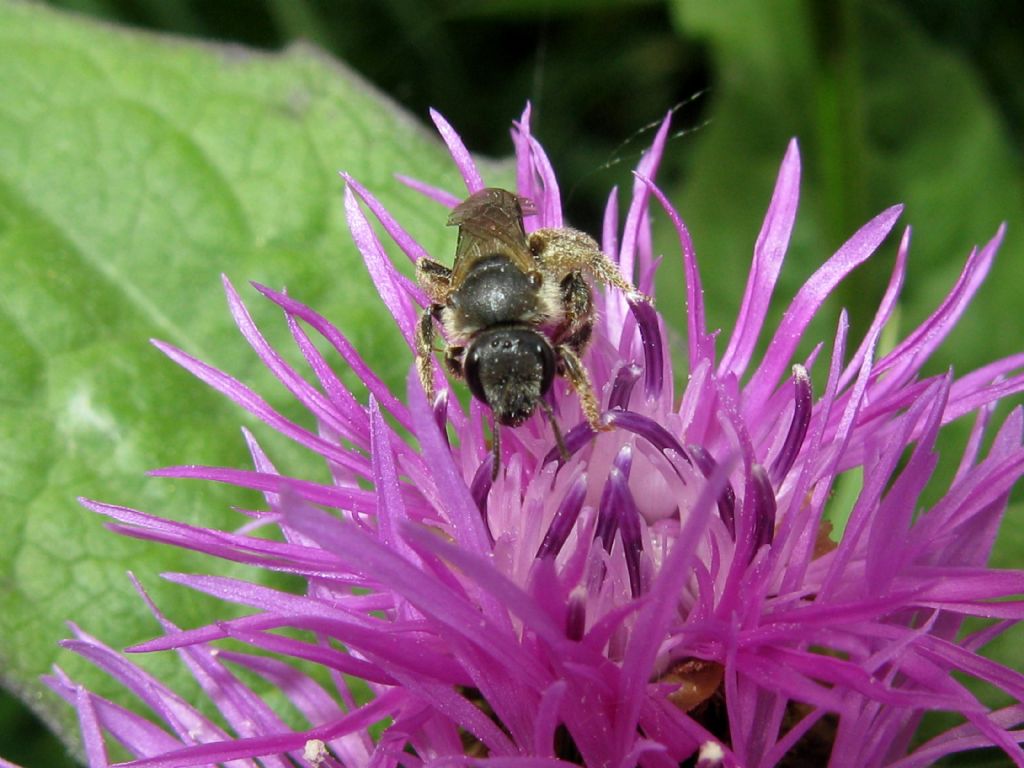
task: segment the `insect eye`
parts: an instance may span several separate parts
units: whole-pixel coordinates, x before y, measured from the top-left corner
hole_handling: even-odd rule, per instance
[[[479,345],[472,345],[465,357],[463,363],[463,373],[468,386],[473,396],[483,402],[487,402],[487,400],[481,380],[480,375],[480,360],[481,354]]]
[[[529,272],[527,276],[530,287],[535,290],[539,289],[543,284],[543,275],[538,271],[534,270],[534,271]]]

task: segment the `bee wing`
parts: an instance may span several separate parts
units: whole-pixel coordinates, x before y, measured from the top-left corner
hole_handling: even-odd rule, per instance
[[[536,262],[529,248],[523,222],[524,213],[534,213],[532,202],[503,189],[489,188],[473,194],[452,210],[447,224],[460,227],[451,283],[458,286],[478,259],[497,253],[507,256],[523,273],[536,269]]]

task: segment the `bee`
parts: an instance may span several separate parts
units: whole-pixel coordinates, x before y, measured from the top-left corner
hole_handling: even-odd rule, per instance
[[[447,343],[443,360],[449,373],[466,381],[472,395],[490,407],[494,421],[492,429],[493,473],[497,473],[500,455],[499,426],[518,427],[540,408],[550,420],[559,448],[566,450],[546,396],[556,375],[564,377],[580,399],[585,418],[594,430],[603,430],[597,396],[581,359],[591,337],[595,317],[592,291],[584,276],[584,270],[601,282],[621,289],[634,299],[650,300],[636,291],[588,234],[568,228],[545,228],[526,234],[522,216],[535,212],[531,202],[501,188],[486,188],[474,193],[453,209],[447,223],[460,229],[452,269],[425,257],[417,261],[417,280],[430,302],[417,324],[417,370],[429,402],[433,402],[433,346],[435,322],[443,328]]]

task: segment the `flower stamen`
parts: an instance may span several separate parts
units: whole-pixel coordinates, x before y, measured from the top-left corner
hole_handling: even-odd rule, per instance
[[[811,382],[808,372],[804,366],[797,364],[792,367],[794,387],[794,410],[790,427],[783,445],[771,466],[770,474],[771,484],[778,488],[793,466],[803,444],[810,422],[812,407],[812,391]]]
[[[641,374],[643,369],[633,361],[619,368],[613,383],[608,403],[608,410],[627,410],[633,389]]]
[[[634,411],[623,410],[607,411],[603,416],[603,421],[613,426],[622,428],[643,438],[660,451],[672,462],[670,451],[675,453],[692,466],[693,462],[681,444],[666,428],[649,417]],[[685,484],[684,475],[673,462],[673,466]]]
[[[664,385],[664,357],[662,347],[662,337],[657,313],[650,302],[628,297],[627,301],[631,311],[636,319],[641,338],[644,357],[645,392],[649,400],[657,400],[661,396]]]
[[[470,494],[480,512],[484,527],[492,547],[495,542],[489,525],[487,508],[487,500],[494,482],[493,468],[495,459],[493,453],[488,453],[477,469],[470,486]]]
[[[594,539],[599,540],[606,552],[611,553],[616,531],[620,532],[630,585],[631,595],[635,598],[641,594],[640,558],[642,551],[642,543],[639,512],[634,498],[629,488],[629,477],[632,467],[632,446],[628,444],[621,448],[613,463],[600,500],[598,521]]]
[[[719,515],[734,542],[736,537],[735,524],[735,513],[736,499],[735,492],[730,482],[727,481],[717,503]],[[693,462],[705,478],[710,478],[717,467],[717,462],[707,450],[698,444],[688,444],[687,449]]]
[[[752,556],[764,545],[771,544],[774,538],[777,506],[776,497],[767,473],[762,465],[754,464],[751,470],[751,487],[753,494],[754,524],[754,535]]]
[[[541,559],[547,557],[555,557],[560,552],[577,520],[587,493],[587,480],[586,475],[580,475],[573,483],[563,498],[541,543],[536,554],[536,559]]]

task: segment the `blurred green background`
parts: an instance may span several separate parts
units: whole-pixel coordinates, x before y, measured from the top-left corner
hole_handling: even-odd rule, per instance
[[[792,253],[777,291],[789,298],[810,272],[868,218],[895,201],[907,204],[902,222],[915,228],[902,313],[905,325],[924,318],[952,284],[970,247],[987,240],[1003,220],[1010,226],[998,262],[978,301],[931,367],[964,371],[1021,349],[1024,327],[1018,299],[1024,282],[1024,87],[1024,5],[991,1],[807,2],[604,0],[269,1],[67,0],[48,4],[73,14],[22,13],[26,6],[8,1],[32,43],[0,56],[0,124],[14,125],[30,111],[17,97],[2,98],[14,74],[28,93],[50,89],[60,62],[35,54],[52,27],[109,45],[119,66],[131,71],[138,54],[140,88],[164,89],[157,59],[165,47],[168,60],[192,55],[182,39],[142,38],[154,59],[120,48],[121,36],[95,30],[87,18],[210,43],[225,73],[250,55],[220,43],[276,52],[305,40],[347,64],[420,122],[432,106],[447,116],[473,151],[500,159],[510,154],[509,124],[530,100],[534,127],[557,168],[572,224],[597,232],[607,192],[615,184],[629,189],[631,168],[652,136],[650,125],[673,108],[675,131],[659,178],[691,227],[704,274],[711,327],[732,327],[750,254],[787,140],[798,136],[803,156],[802,199]],[[228,252],[211,273],[229,270],[238,283],[264,274],[310,294],[345,291],[346,273],[306,291],[317,268],[297,263],[306,253],[329,254],[341,248],[340,185],[323,184],[324,220],[295,224],[288,237],[252,235],[267,256],[247,269]],[[64,750],[14,698],[0,697],[0,755],[25,766],[71,766]],[[838,300],[851,311],[854,333],[867,326],[892,264],[893,237],[880,256],[844,285]],[[219,458],[213,448],[199,445],[200,457],[176,449],[170,458],[140,448],[118,469],[120,501],[135,504],[143,491],[142,472],[152,464]],[[36,145],[7,141],[0,165],[0,195],[25,205]],[[454,183],[438,149],[416,166],[374,167],[374,141],[367,141],[364,177],[387,178],[393,170]],[[51,708],[28,683],[42,657],[19,656],[9,647],[11,675],[4,681],[45,713]],[[210,303],[211,349],[233,334],[213,284],[196,288]],[[662,309],[676,306],[681,270],[670,255],[658,294]],[[394,126],[407,120],[371,90],[359,120],[373,124],[378,108]],[[1001,566],[1020,565],[1021,537],[1011,525],[995,556]],[[311,167],[350,167],[364,160],[340,160],[314,139]],[[52,495],[64,506],[76,492],[102,494],[63,476]],[[11,410],[3,416],[5,446],[16,446],[23,427]],[[110,377],[145,401],[137,378],[104,369],[101,385]],[[302,185],[290,179],[272,204],[286,211]],[[125,322],[124,335],[142,340],[162,324]],[[188,84],[167,87],[169,103],[189,104]],[[959,760],[958,765],[1002,765],[1001,757],[983,754]],[[210,422],[186,417],[181,432],[210,434]],[[31,603],[7,572],[2,583],[12,598]],[[275,172],[273,150],[262,172],[272,200]],[[44,647],[61,637],[54,617],[39,640]],[[223,433],[239,420],[230,408],[217,417]],[[102,358],[73,366],[74,374],[101,369]],[[338,107],[338,145],[344,144],[345,104]],[[393,363],[384,376],[401,383],[405,366]],[[169,390],[190,386],[182,376],[159,384]],[[9,519],[23,508],[7,489]],[[667,233],[659,232],[664,253],[676,253]],[[19,287],[17,273],[4,285],[6,298]],[[1006,642],[1000,658],[1021,658]],[[414,125],[415,142],[428,141]],[[32,182],[62,185],[64,178]]]

